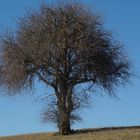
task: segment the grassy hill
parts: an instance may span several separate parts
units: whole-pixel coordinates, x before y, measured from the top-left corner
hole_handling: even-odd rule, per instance
[[[108,128],[92,129],[78,130],[73,133],[73,134],[66,136],[61,136],[56,133],[44,133],[36,134],[22,135],[16,136],[4,137],[0,137],[0,140],[140,140],[140,126],[136,126],[134,127],[118,127]]]

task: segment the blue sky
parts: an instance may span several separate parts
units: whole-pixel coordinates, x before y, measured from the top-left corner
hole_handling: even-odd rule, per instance
[[[82,128],[111,126],[136,125],[140,125],[140,93],[139,95],[140,89],[140,48],[139,44],[140,38],[140,0],[115,0],[117,1],[109,0],[82,0],[80,1],[92,7],[95,7],[98,12],[102,14],[105,21],[105,27],[113,32],[115,37],[122,41],[125,44],[129,57],[133,64],[133,70],[136,75],[132,80],[133,84],[125,87],[119,87],[117,91],[120,99],[111,98],[107,96],[102,96],[95,94],[92,106],[89,110],[85,110],[81,111],[81,115],[84,121],[74,126],[74,128]],[[39,132],[56,131],[56,129],[53,125],[45,124],[41,124],[39,115],[42,108],[41,104],[35,101],[35,97],[28,96],[9,98],[5,98],[0,96],[0,136],[10,135]],[[0,0],[0,27],[11,27],[15,28],[16,22],[15,23],[16,18],[22,16],[25,12],[25,8],[36,8],[40,2],[40,0]],[[44,92],[39,84],[37,92]],[[52,3],[56,1],[53,0],[48,2]]]

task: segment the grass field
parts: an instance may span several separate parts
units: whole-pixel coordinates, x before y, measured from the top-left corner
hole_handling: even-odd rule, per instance
[[[121,127],[119,128],[109,128],[93,129],[83,130],[77,131],[73,134],[66,136],[61,136],[55,133],[48,133],[36,134],[22,135],[16,136],[4,137],[0,137],[0,140],[140,140],[140,127],[129,127],[123,128],[125,127]]]

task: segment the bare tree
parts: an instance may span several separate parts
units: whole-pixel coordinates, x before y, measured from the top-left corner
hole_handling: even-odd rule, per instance
[[[115,94],[114,89],[120,84],[125,84],[129,81],[130,73],[130,65],[122,44],[114,39],[111,33],[110,33],[104,29],[101,17],[81,4],[67,3],[62,5],[50,6],[46,4],[42,4],[38,10],[34,11],[28,11],[27,16],[20,18],[19,17],[17,30],[14,32],[6,32],[1,39],[0,52],[1,50],[0,77],[0,83],[2,88],[6,90],[9,95],[21,94],[25,90],[34,86],[34,83],[37,79],[53,88],[55,97],[50,100],[50,104],[48,104],[47,111],[44,112],[44,119],[50,120],[56,123],[61,134],[70,134],[72,121],[80,119],[74,111],[87,104],[88,100],[88,91],[97,88],[105,90],[108,95]],[[77,90],[78,85],[83,85],[82,93]]]

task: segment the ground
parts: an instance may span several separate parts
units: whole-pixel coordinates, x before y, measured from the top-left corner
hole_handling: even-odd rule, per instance
[[[78,130],[73,133],[73,134],[66,136],[62,136],[56,133],[44,133],[36,134],[22,135],[16,136],[4,137],[0,137],[0,140],[140,140],[140,126],[136,126],[134,127],[120,127],[106,128],[92,129]]]

